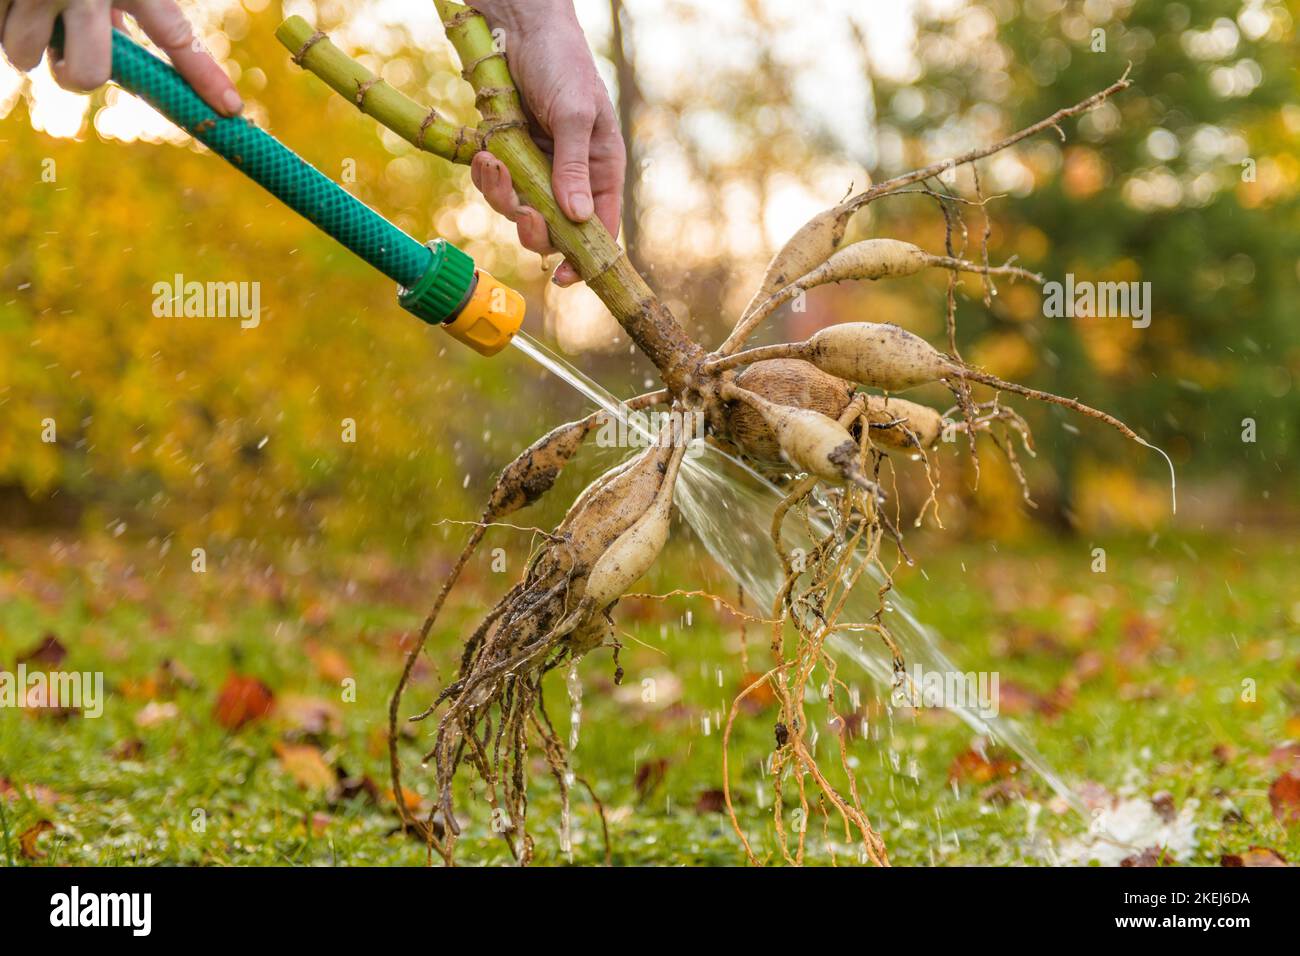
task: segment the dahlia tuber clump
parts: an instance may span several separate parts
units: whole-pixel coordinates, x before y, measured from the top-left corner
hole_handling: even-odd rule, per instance
[[[771,657],[767,671],[736,698],[726,723],[722,761],[727,808],[749,862],[762,862],[732,811],[726,749],[741,700],[765,684],[779,702],[770,775],[774,796],[773,822],[782,859],[797,865],[805,859],[805,829],[787,824],[788,802],[837,824],[865,862],[888,864],[886,845],[860,798],[848,757],[849,734],[841,734],[838,751],[850,787],[840,794],[819,768],[804,700],[814,679],[834,721],[849,697],[826,641],[836,630],[871,631],[885,644],[900,680],[905,663],[879,613],[865,621],[840,620],[846,598],[869,567],[881,572],[880,607],[889,588],[888,546],[904,561],[899,517],[882,480],[899,463],[919,458],[933,488],[922,514],[936,501],[931,460],[942,437],[964,431],[974,457],[976,434],[988,434],[1024,482],[1014,447],[1034,453],[1028,426],[997,397],[1000,391],[1060,404],[1147,444],[1116,419],[1076,401],[999,380],[962,360],[955,349],[953,282],[959,272],[977,273],[990,290],[995,280],[1042,282],[1041,277],[1009,263],[997,266],[961,259],[950,246],[942,255],[887,237],[842,244],[851,216],[879,198],[916,194],[939,202],[950,230],[963,204],[984,205],[984,196],[962,200],[937,183],[940,174],[978,161],[1095,106],[1129,85],[1126,79],[999,142],[877,184],[811,219],[773,257],[759,287],[724,341],[710,354],[689,338],[596,219],[578,225],[564,218],[550,193],[550,163],[533,142],[503,52],[474,10],[447,0],[435,4],[476,92],[482,123],[459,129],[405,98],[294,17],[278,34],[300,63],[396,133],[452,162],[466,163],[477,149],[489,150],[508,166],[522,199],[543,213],[557,246],[659,370],[665,387],[627,402],[626,409],[667,407],[675,424],[696,416],[706,424],[706,438],[776,477],[786,494],[772,515],[772,543],[786,576],[768,615]],[[578,779],[542,703],[545,676],[604,648],[619,652],[612,623],[620,600],[651,567],[668,541],[674,493],[689,436],[678,423],[647,448],[591,482],[534,552],[522,577],[466,636],[457,674],[422,712],[406,718],[432,728],[426,758],[436,783],[436,804],[427,819],[415,819],[399,799],[401,816],[450,864],[461,832],[453,784],[461,772],[478,777],[497,831],[520,863],[534,855],[527,824],[530,748],[540,750],[561,793],[567,835],[569,790]],[[745,343],[779,308],[817,286],[834,282],[901,279],[933,268],[949,274],[947,352],[889,322],[853,321],[821,329],[805,341],[744,349]],[[603,411],[553,429],[507,465],[412,647],[390,705],[390,758],[394,791],[401,794],[400,721],[408,678],[443,605],[486,529],[540,499],[610,412]],[[803,512],[830,530],[797,562],[781,533],[786,516]],[[955,395],[955,408],[943,412],[893,394],[928,382],[945,384]],[[974,386],[992,388],[995,397],[976,402]]]

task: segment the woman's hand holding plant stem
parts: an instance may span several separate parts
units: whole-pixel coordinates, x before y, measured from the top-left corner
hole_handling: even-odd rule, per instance
[[[572,0],[476,0],[471,4],[483,14],[494,31],[501,30],[511,72],[522,96],[538,144],[553,157],[552,187],[561,210],[573,221],[584,222],[596,214],[612,235],[618,236],[626,152],[616,115],[574,11]],[[471,178],[493,208],[516,224],[521,245],[544,256],[554,252],[543,216],[517,198],[508,169],[488,152],[480,152],[471,163]],[[567,261],[558,267],[553,280],[563,287],[578,281],[578,272]]]

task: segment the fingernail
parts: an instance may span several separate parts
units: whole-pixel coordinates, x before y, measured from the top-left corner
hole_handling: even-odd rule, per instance
[[[584,221],[590,218],[594,210],[592,198],[587,193],[578,193],[571,196],[571,202],[576,218],[580,221]]]
[[[222,101],[223,108],[228,115],[233,116],[238,114],[242,111],[243,105],[243,101],[237,92],[233,89],[229,89],[223,94]]]

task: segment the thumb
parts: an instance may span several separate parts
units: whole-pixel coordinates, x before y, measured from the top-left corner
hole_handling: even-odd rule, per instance
[[[562,211],[572,220],[582,222],[593,216],[594,205],[590,180],[589,158],[591,137],[595,119],[595,111],[579,107],[566,110],[554,119],[552,126],[554,141],[554,154],[552,186]]]

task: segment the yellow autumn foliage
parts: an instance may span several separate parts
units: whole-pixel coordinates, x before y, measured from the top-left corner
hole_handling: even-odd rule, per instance
[[[23,98],[0,121],[0,194],[7,199],[0,220],[0,484],[36,503],[56,495],[79,503],[87,527],[122,521],[138,531],[199,539],[320,534],[345,541],[374,536],[401,544],[418,537],[501,463],[482,438],[483,421],[449,414],[473,390],[482,408],[506,402],[511,365],[492,366],[398,308],[394,285],[199,146],[106,140],[94,127],[96,112],[122,93],[100,91],[75,138],[56,138],[34,130]],[[461,205],[468,175],[380,134],[377,126],[292,65],[272,36],[278,10],[255,14],[231,61],[253,116],[319,168],[421,238],[433,236],[439,216]],[[173,283],[178,274],[187,282],[256,283],[261,321],[158,315],[156,285]],[[398,54],[408,90],[425,99],[452,85],[446,52]],[[507,280],[520,258],[507,249],[494,253],[492,265]]]

